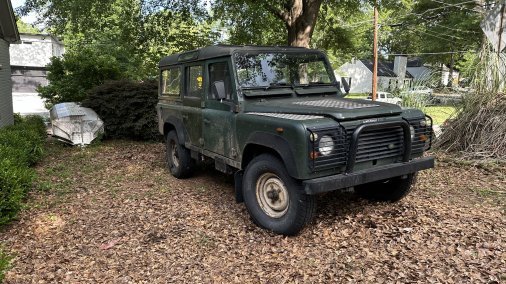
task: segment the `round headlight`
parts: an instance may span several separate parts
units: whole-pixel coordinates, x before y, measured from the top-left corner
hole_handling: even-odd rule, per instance
[[[323,156],[327,156],[328,155],[334,150],[335,144],[332,138],[333,137],[331,137],[327,135],[323,135],[319,141],[319,146],[318,144],[319,150],[319,151]]]
[[[420,126],[423,127],[425,127],[427,124],[425,120],[421,120],[420,122]]]
[[[415,137],[415,130],[413,126],[410,126],[410,131],[411,139],[412,141]]]

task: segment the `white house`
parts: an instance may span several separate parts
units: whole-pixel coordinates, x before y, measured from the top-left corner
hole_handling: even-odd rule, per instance
[[[447,66],[443,65],[440,67],[436,67],[424,64],[419,58],[413,58],[415,59],[408,60],[407,67],[408,72],[413,75],[415,84],[421,86],[431,86],[440,85],[447,86],[449,81],[450,74],[450,70]],[[459,77],[459,72],[454,69],[453,72],[453,85],[456,86],[458,85]]]
[[[41,85],[44,86],[48,84],[46,77],[47,73],[46,65],[50,62],[50,58],[54,56],[58,57],[63,55],[64,51],[64,46],[62,42],[53,36],[46,34],[20,34],[21,44],[10,46],[10,57],[12,68],[11,76],[12,80],[14,112],[24,114],[39,114],[48,115],[48,110],[45,109],[43,100],[38,95],[36,88]]]
[[[378,62],[378,90],[383,91],[390,91],[397,88],[401,88],[410,87],[414,78],[407,70],[407,58],[404,56],[397,56],[394,60],[394,62]],[[338,75],[347,79],[350,85],[350,93],[370,93],[372,88],[372,76],[373,64],[372,60],[354,60],[341,66],[338,72]]]
[[[13,116],[12,91],[11,84],[11,71],[9,51],[9,47],[11,43],[15,43],[19,41],[19,35],[14,14],[10,0],[0,0],[0,127],[13,124]]]

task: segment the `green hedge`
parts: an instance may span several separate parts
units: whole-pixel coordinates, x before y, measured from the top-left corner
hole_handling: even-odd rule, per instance
[[[5,127],[0,129],[0,225],[6,224],[15,217],[21,207],[22,201],[26,194],[31,188],[35,174],[34,170],[30,167],[40,160],[43,154],[43,147],[46,135],[45,126],[41,117],[30,116],[25,118],[16,117],[14,126]]]
[[[105,126],[105,138],[127,138],[137,140],[153,140],[159,138],[157,116],[155,107],[158,101],[157,92],[158,87],[156,81],[135,82],[124,80],[118,81],[110,81],[94,88],[90,91],[87,99],[81,104],[94,110],[104,122]]]

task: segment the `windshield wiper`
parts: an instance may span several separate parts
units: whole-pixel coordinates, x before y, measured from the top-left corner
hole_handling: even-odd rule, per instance
[[[293,89],[295,87],[291,84],[290,84],[282,82],[277,82],[275,83],[271,83],[267,86],[242,86],[241,89],[244,90],[251,90],[260,89],[267,90],[276,88],[280,88],[289,87]]]
[[[270,88],[285,87],[291,87],[293,90],[293,85],[291,85],[285,82],[278,82],[274,83],[270,83],[269,86],[266,86],[265,85],[264,90],[272,89]]]
[[[303,87],[320,86],[337,86],[337,84],[336,83],[332,83],[316,82],[310,82],[312,83],[302,84],[298,84],[294,86],[296,87],[300,87],[305,88]]]

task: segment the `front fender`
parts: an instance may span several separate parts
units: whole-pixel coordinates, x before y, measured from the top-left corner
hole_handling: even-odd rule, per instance
[[[246,153],[250,147],[259,146],[270,149],[276,153],[282,160],[288,172],[292,177],[297,178],[299,175],[297,171],[296,162],[294,155],[294,151],[292,147],[288,141],[284,138],[280,136],[271,133],[261,132],[254,132],[248,137],[245,148],[244,147]],[[243,168],[247,165],[243,164]],[[245,158],[243,152],[243,159]]]

